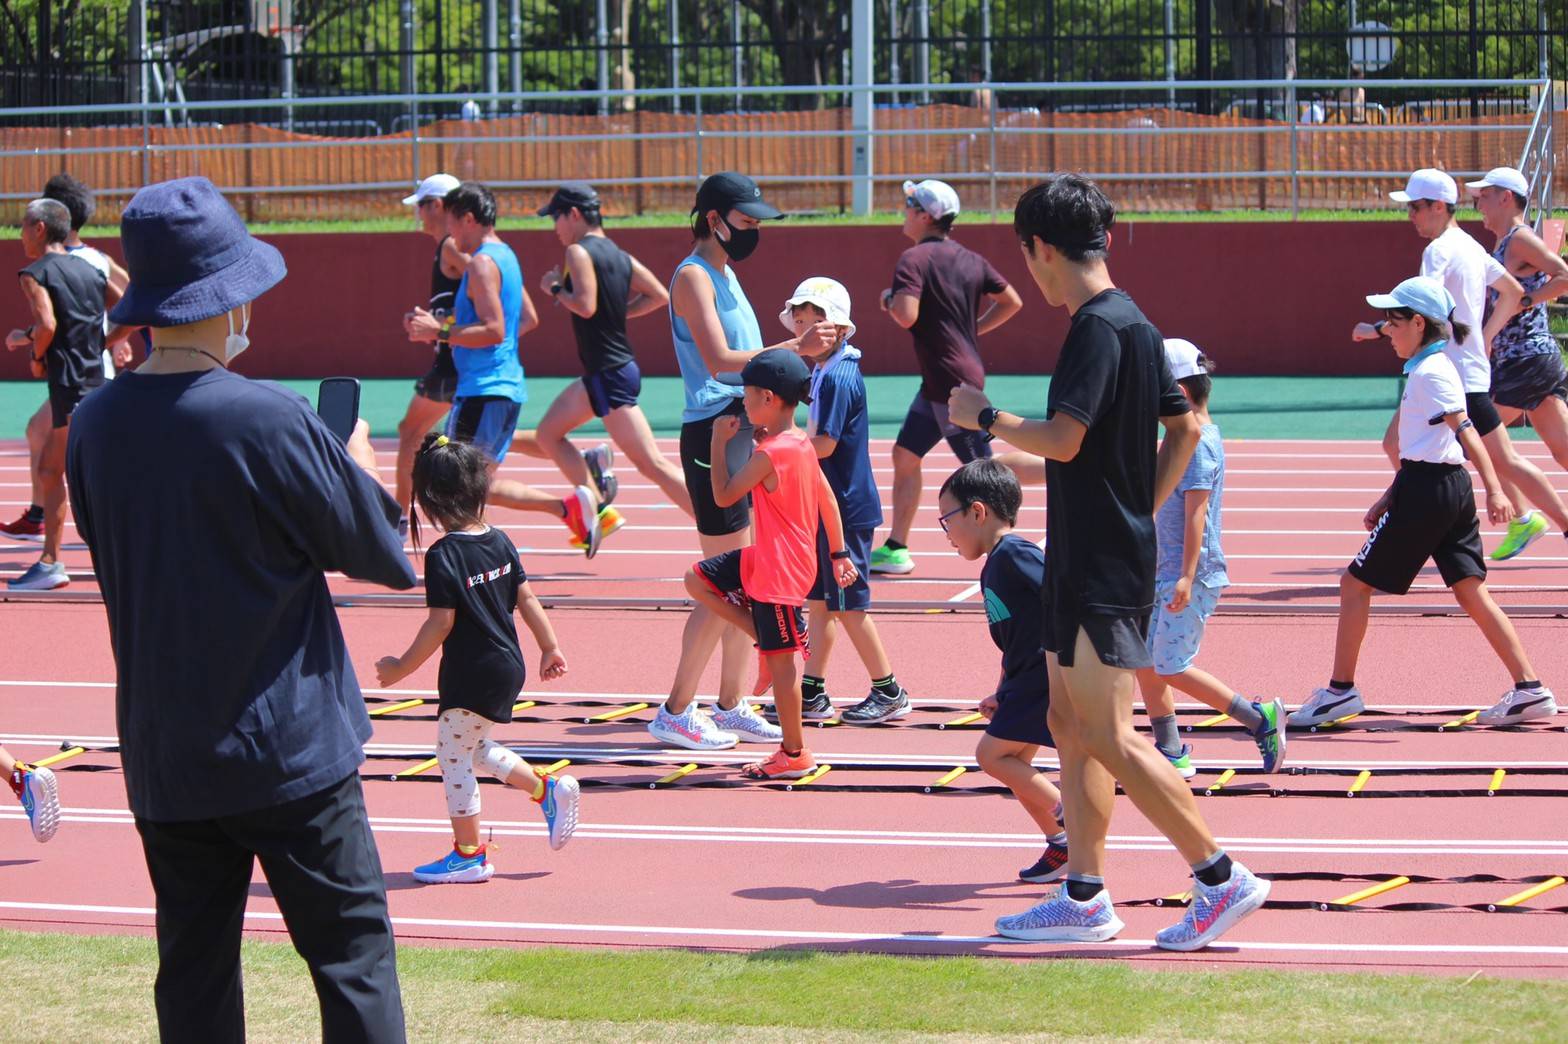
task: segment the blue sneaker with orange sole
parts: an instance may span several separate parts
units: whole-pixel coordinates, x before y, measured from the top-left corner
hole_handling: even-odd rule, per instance
[[[458,883],[480,883],[486,881],[493,875],[494,869],[487,859],[487,846],[482,844],[474,855],[465,855],[454,847],[444,858],[416,867],[412,873],[416,881],[433,884]]]

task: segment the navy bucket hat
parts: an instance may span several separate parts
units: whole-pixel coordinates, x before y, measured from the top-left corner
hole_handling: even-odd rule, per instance
[[[282,280],[287,270],[281,253],[274,247],[250,236],[241,217],[207,178],[195,176],[153,184],[138,191],[126,207],[121,218],[121,242],[130,282],[124,295],[108,314],[111,322],[124,326],[168,327],[187,324],[221,315],[253,300]]]

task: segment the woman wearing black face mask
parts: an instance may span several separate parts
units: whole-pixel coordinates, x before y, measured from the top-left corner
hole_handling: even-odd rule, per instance
[[[719,382],[718,374],[736,375],[764,346],[758,321],[728,261],[742,262],[757,248],[760,222],[785,216],[764,200],[755,182],[742,174],[726,172],[708,176],[697,191],[692,224],[694,250],[677,268],[670,286],[670,311],[673,341],[685,388],[680,454],[686,486],[691,496],[703,557],[710,557],[751,544],[749,499],[722,509],[714,501],[710,476],[712,430],[716,417],[738,416],[742,430],[727,443],[726,462],[732,476],[751,457],[752,432],[742,408],[742,388]],[[750,639],[699,607],[692,613],[686,628],[703,630],[705,638],[686,641],[684,648],[698,651],[683,657],[672,686],[670,699],[650,727],[661,741],[701,750],[732,746],[735,737],[760,742],[778,742],[779,730],[758,718],[740,698]],[[718,715],[697,714],[692,704],[698,681],[720,635],[724,635]],[[838,333],[832,323],[822,323],[798,337],[773,346],[818,355],[833,343]]]

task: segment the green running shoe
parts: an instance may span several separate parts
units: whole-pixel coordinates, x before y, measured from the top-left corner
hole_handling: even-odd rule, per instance
[[[1286,727],[1286,715],[1282,701],[1277,699],[1266,703],[1253,701],[1253,706],[1263,719],[1262,726],[1253,736],[1262,758],[1264,772],[1271,773],[1278,771],[1283,765],[1285,759],[1287,738]]]
[[[1489,557],[1494,561],[1505,561],[1518,555],[1548,530],[1549,526],[1544,516],[1532,511],[1510,522],[1504,539]]]
[[[1190,745],[1184,744],[1179,754],[1173,757],[1169,752],[1161,750],[1162,753],[1178,771],[1182,779],[1189,780],[1195,777],[1196,769],[1192,764],[1190,757],[1191,751]]]
[[[908,574],[914,570],[915,565],[907,548],[892,549],[885,544],[873,550],[870,557],[869,568],[872,573],[899,574]]]

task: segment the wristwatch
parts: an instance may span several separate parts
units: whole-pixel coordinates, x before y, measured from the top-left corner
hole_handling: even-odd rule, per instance
[[[1000,411],[993,407],[987,406],[980,411],[977,416],[977,422],[979,429],[989,434],[992,426],[996,421]]]
[[[456,326],[455,315],[449,315],[445,317],[440,326],[438,335],[439,339],[444,341],[448,339],[451,331]]]
[[[1534,307],[1535,303],[1531,294],[1527,293],[1521,297],[1519,306],[1521,311]]]
[[[549,291],[551,295],[558,295],[564,291],[564,284],[557,282],[550,286]]]
[[[830,553],[830,560],[845,560],[850,559],[851,555],[848,549]]]

